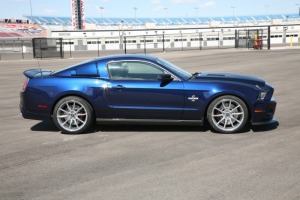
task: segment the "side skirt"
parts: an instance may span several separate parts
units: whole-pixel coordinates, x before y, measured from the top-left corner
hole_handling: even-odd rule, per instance
[[[203,120],[176,120],[152,119],[123,119],[117,118],[109,119],[97,118],[96,120],[97,124],[138,124],[157,125],[201,125],[202,127],[203,123]]]

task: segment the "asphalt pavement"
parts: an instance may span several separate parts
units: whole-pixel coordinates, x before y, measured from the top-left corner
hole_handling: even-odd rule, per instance
[[[61,133],[50,120],[43,122],[23,119],[19,113],[19,93],[25,78],[22,73],[25,69],[38,68],[37,60],[20,60],[0,61],[0,180],[0,200],[46,200],[51,199],[74,200],[78,199],[129,200],[138,200],[145,199],[154,200],[215,199],[242,200],[265,199],[300,200],[300,86],[300,49],[285,48],[276,50],[236,50],[178,51],[163,53],[155,53],[154,55],[164,58],[191,72],[217,71],[248,74],[263,78],[275,88],[274,96],[278,103],[276,113],[279,125],[254,127],[250,127],[240,134],[218,134],[210,131],[209,126],[127,126],[123,125],[113,126],[95,126],[89,134],[75,135],[66,135]],[[73,59],[48,59],[40,61],[41,68],[56,70],[86,60],[86,57]]]

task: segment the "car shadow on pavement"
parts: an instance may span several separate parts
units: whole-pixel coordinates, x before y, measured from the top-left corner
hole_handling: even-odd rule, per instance
[[[35,125],[31,127],[31,131],[35,131],[48,132],[59,132],[59,130],[51,120],[44,120],[46,121],[41,121],[36,124]]]
[[[96,124],[92,126],[92,127],[86,134],[94,133],[99,132],[206,132],[210,130],[211,129],[207,126],[200,126],[170,125],[114,125],[102,125]],[[60,131],[51,120],[44,120],[46,121],[41,121],[31,127],[31,131],[50,132],[60,132]]]
[[[171,125],[122,125],[101,125],[97,124],[92,127],[92,128],[90,132],[206,132],[210,130],[208,126],[199,126]]]
[[[95,124],[86,134],[101,132],[205,132],[210,131],[214,133],[219,134],[214,131],[206,124],[203,126],[196,126],[174,125],[103,125]],[[60,131],[51,120],[46,120],[38,123],[31,127],[31,131],[50,132],[60,132]],[[233,134],[241,134],[249,132],[252,130],[254,132],[265,132],[275,130],[279,125],[278,121],[274,123],[269,125],[251,126],[249,125],[241,131]]]
[[[279,123],[277,120],[276,122],[266,125],[261,125],[253,126],[250,128],[254,131],[252,132],[266,132],[274,130],[278,128],[279,124]]]

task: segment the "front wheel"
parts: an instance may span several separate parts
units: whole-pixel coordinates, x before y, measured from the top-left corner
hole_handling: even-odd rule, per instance
[[[92,109],[88,102],[83,99],[79,97],[74,96],[70,96],[62,99],[57,103],[54,109],[53,118],[53,120],[55,124],[63,133],[72,134],[78,134],[83,133],[88,130],[91,126],[93,122],[93,114]]]
[[[239,131],[243,129],[247,123],[248,117],[248,110],[246,104],[239,98],[234,96],[228,95],[224,96],[222,96],[215,99],[209,106],[207,112],[207,118],[209,123],[214,130],[218,132],[225,133],[234,133]]]

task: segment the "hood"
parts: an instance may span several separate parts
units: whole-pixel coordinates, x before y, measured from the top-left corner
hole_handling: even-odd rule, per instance
[[[238,74],[213,72],[206,72],[202,73],[199,73],[195,78],[195,80],[203,80],[222,81],[226,81],[243,83],[247,84],[263,86],[265,85],[265,81],[259,78],[252,76]]]

